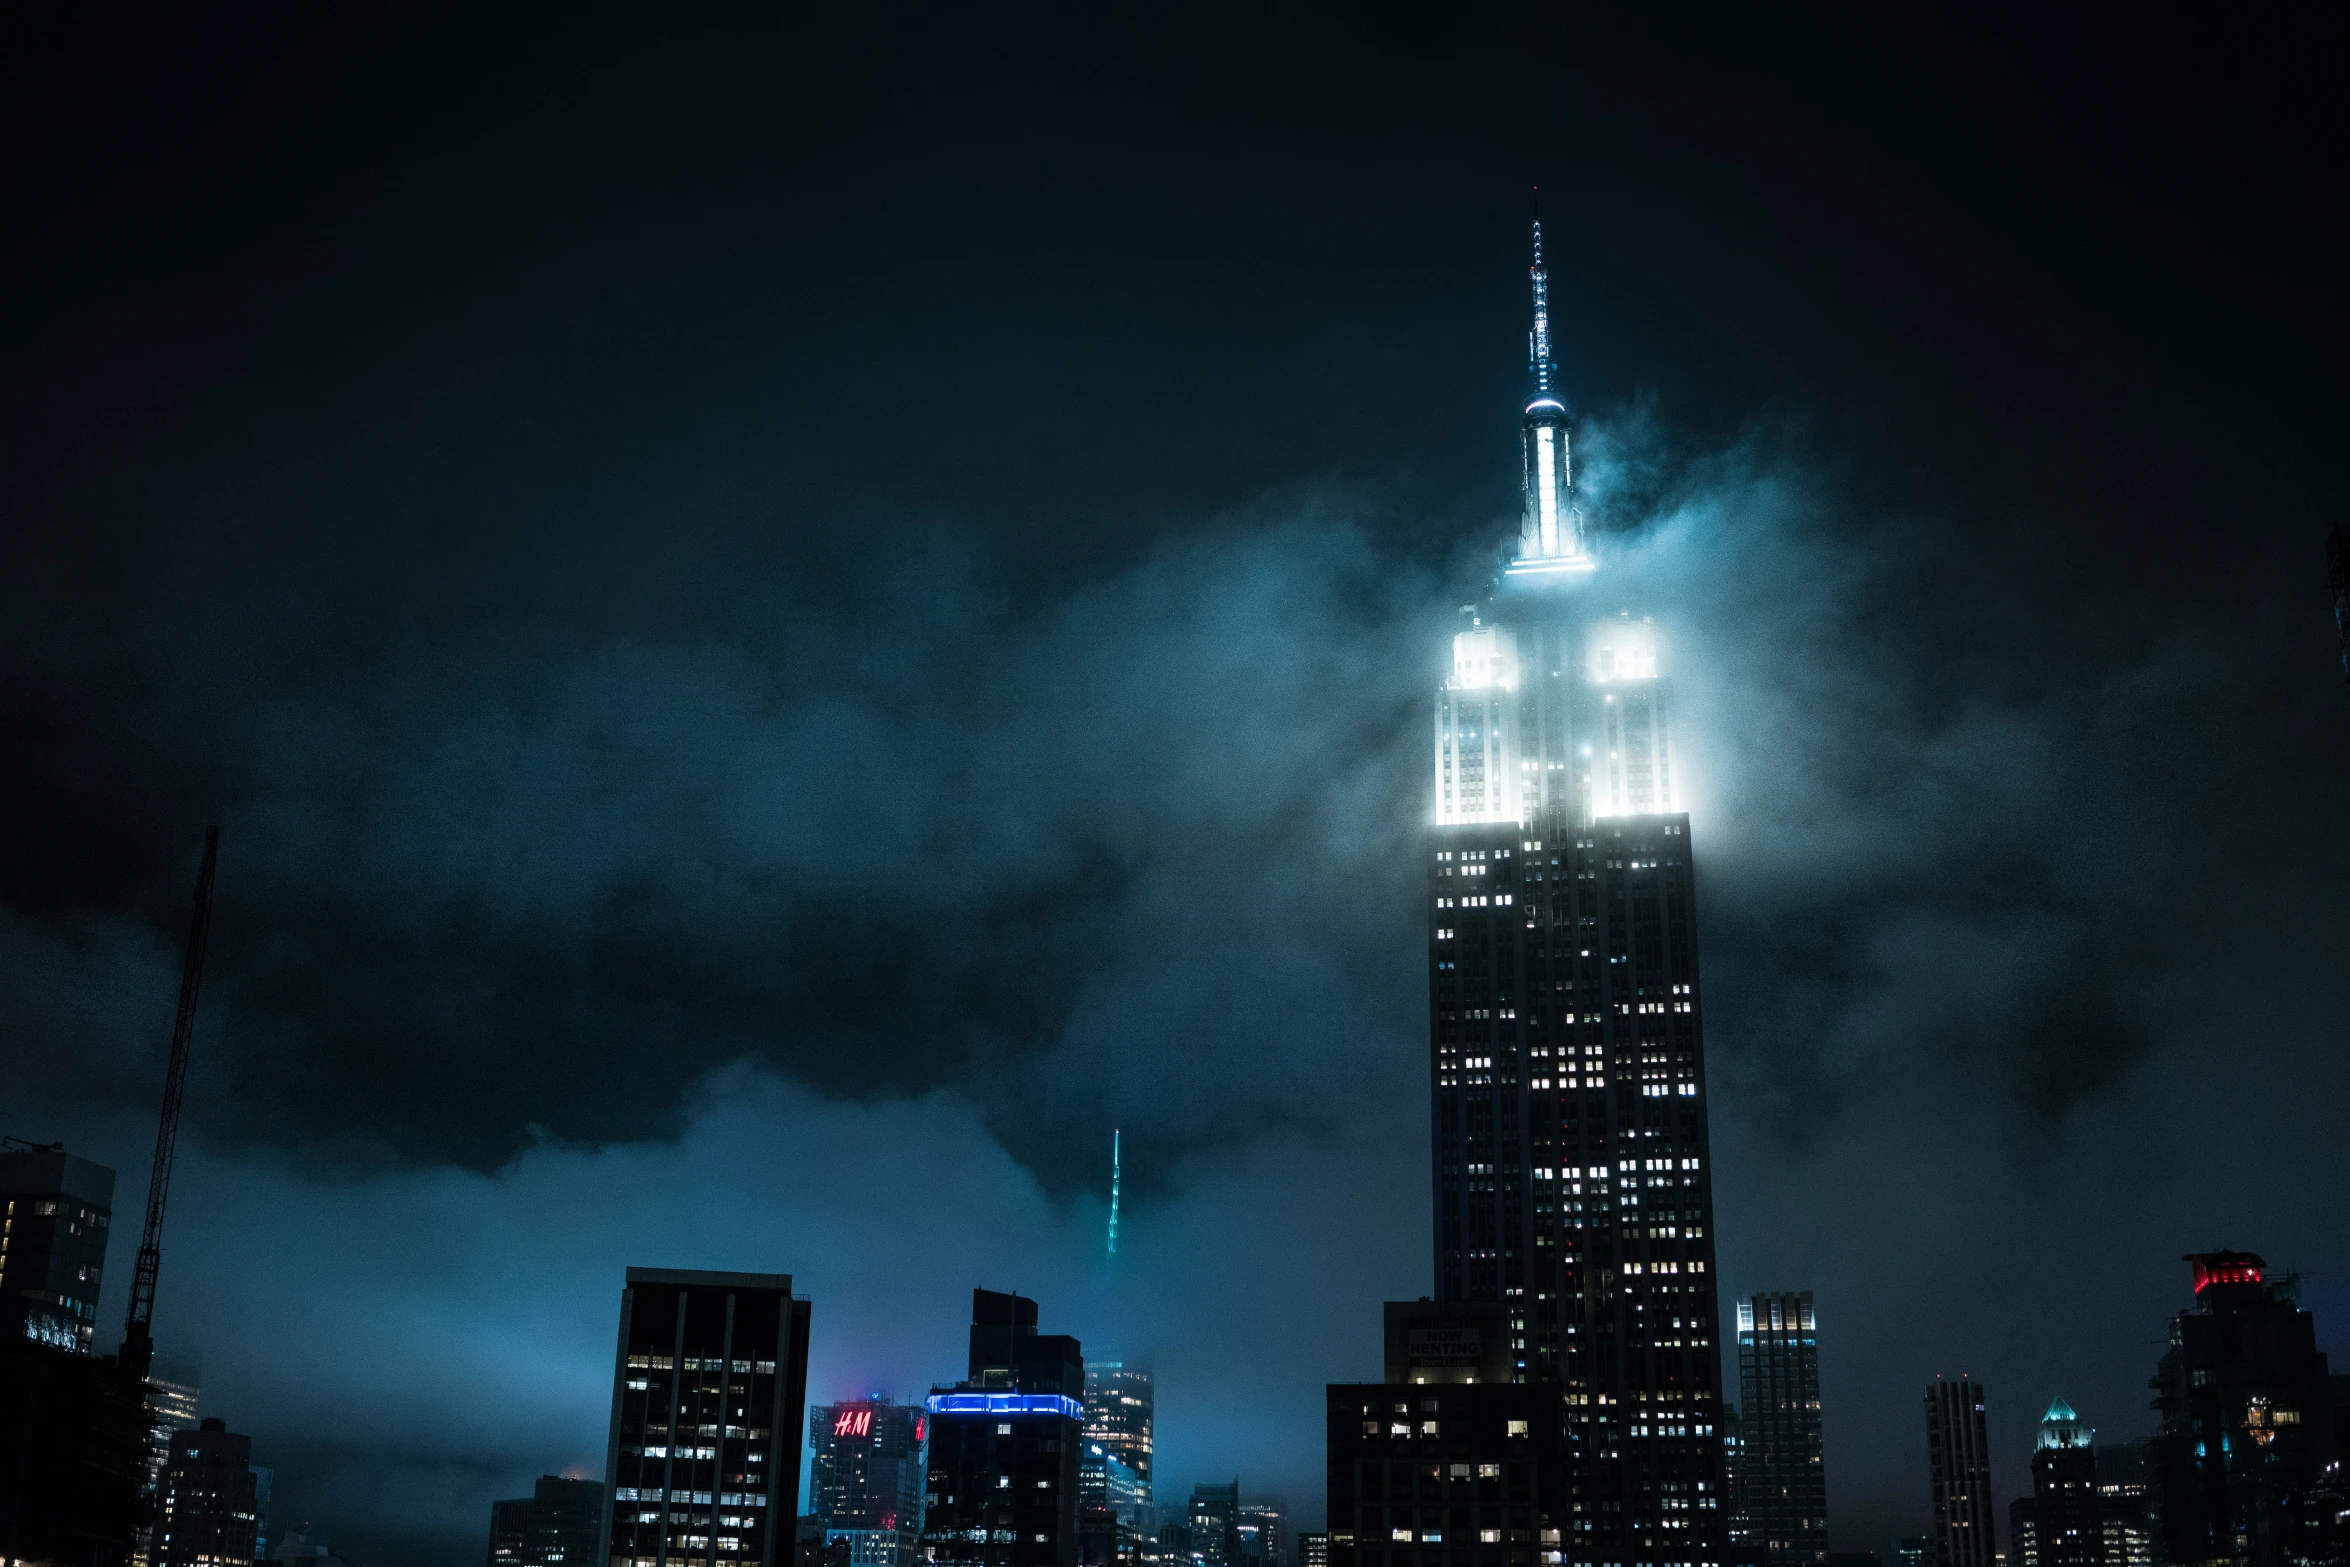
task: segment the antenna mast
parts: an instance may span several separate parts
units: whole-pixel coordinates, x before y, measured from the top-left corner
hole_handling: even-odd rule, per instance
[[[1113,1164],[1108,1225],[1107,1254],[1112,1259],[1116,1257],[1120,1193],[1120,1130],[1113,1129]]]
[[[159,1263],[160,1232],[170,1183],[198,994],[207,950],[220,828],[209,826],[193,904],[140,1250],[138,1254],[125,1335],[118,1362],[143,1380],[154,1357],[151,1325]]]

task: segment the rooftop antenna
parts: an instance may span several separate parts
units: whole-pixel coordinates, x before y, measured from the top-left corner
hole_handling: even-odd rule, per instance
[[[1533,327],[1529,337],[1530,366],[1535,377],[1536,397],[1547,397],[1553,394],[1553,370],[1547,304],[1547,273],[1543,258],[1541,221],[1539,210],[1539,186],[1534,191],[1534,209],[1532,223],[1532,264],[1530,269],[1533,307]]]
[[[143,1230],[119,1364],[143,1381],[149,1373],[153,1356],[151,1325],[159,1263],[160,1232],[170,1183],[198,995],[208,942],[220,828],[207,828],[205,849],[196,885]]]
[[[1113,1162],[1107,1240],[1107,1256],[1114,1260],[1117,1253],[1118,1224],[1120,1197],[1120,1174],[1121,1134],[1119,1129],[1113,1129]]]

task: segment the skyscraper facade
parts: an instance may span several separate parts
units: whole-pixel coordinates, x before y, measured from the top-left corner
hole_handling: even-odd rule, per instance
[[[852,1567],[908,1567],[920,1557],[928,1418],[923,1408],[903,1406],[878,1398],[811,1407],[809,1422],[811,1461],[810,1512],[824,1532],[825,1543],[845,1542]]]
[[[1618,1567],[1720,1562],[1724,1520],[1714,1249],[1690,821],[1680,809],[1664,643],[1653,623],[1610,598],[1575,505],[1569,420],[1554,388],[1539,223],[1535,226],[1533,392],[1522,418],[1523,502],[1517,542],[1487,599],[1454,638],[1451,673],[1436,696],[1428,895],[1435,1274],[1439,1302],[1500,1302],[1512,1376],[1551,1389],[1565,1430],[1571,1561]]]
[[[1741,1448],[1734,1482],[1735,1508],[1732,1532],[1760,1545],[1769,1567],[1824,1567],[1828,1555],[1816,1318],[1810,1292],[1757,1294],[1736,1307],[1740,1390]]]
[[[91,1351],[110,1224],[114,1171],[65,1152],[62,1144],[43,1147],[12,1142],[0,1151],[0,1333],[86,1354]]]
[[[1120,1360],[1089,1361],[1085,1369],[1084,1451],[1080,1460],[1080,1487],[1083,1500],[1099,1503],[1131,1529],[1147,1530],[1151,1526],[1153,1437],[1155,1417],[1155,1380],[1151,1370]]]
[[[1938,1376],[1924,1389],[1935,1567],[1994,1567],[1997,1550],[1987,1439],[1986,1404],[1983,1388],[1965,1376],[1949,1380]]]
[[[2230,1562],[2275,1567],[2287,1558],[2282,1521],[2289,1500],[2318,1485],[2337,1456],[2332,1425],[2333,1391],[2326,1357],[2316,1346],[2313,1319],[2279,1285],[2268,1280],[2264,1259],[2247,1252],[2213,1252],[2186,1256],[2192,1271],[2194,1305],[2176,1315],[2154,1381],[2162,1422],[2159,1494],[2167,1560],[2182,1563]]]
[[[789,1275],[629,1268],[622,1296],[607,1466],[610,1495],[599,1567],[792,1567],[799,1488],[810,1305],[794,1296]]]
[[[248,1567],[257,1559],[260,1512],[249,1437],[227,1431],[223,1420],[205,1418],[197,1429],[175,1432],[156,1500],[157,1513],[153,1535],[153,1560],[157,1567]]]
[[[2031,1467],[2033,1482],[2031,1520],[2036,1567],[2106,1567],[2105,1533],[2092,1431],[2061,1398],[2052,1401],[2039,1427]]]
[[[584,1567],[593,1560],[606,1503],[605,1488],[599,1481],[544,1475],[536,1481],[531,1497],[493,1502],[487,1567]]]
[[[1037,1333],[1037,1303],[1014,1295],[975,1289],[967,1378],[956,1387],[936,1389],[927,1399],[929,1460],[921,1546],[926,1561],[993,1567],[1076,1567],[1078,1556],[1078,1467],[1083,1430],[1085,1374],[1080,1343],[1073,1337]]]

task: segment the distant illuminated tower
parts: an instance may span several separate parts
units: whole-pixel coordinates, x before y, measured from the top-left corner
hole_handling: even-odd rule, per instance
[[[1945,1379],[1938,1376],[1925,1390],[1935,1567],[1994,1567],[1997,1550],[1987,1444],[1986,1402],[1983,1388],[1966,1377]]]
[[[1811,1293],[1760,1293],[1736,1306],[1742,1443],[1735,1485],[1737,1528],[1748,1542],[1760,1546],[1770,1567],[1811,1567],[1828,1561],[1817,1329]]]
[[[1150,1369],[1118,1359],[1102,1359],[1086,1363],[1083,1435],[1084,1444],[1079,1477],[1081,1500],[1101,1503],[1131,1529],[1148,1527],[1153,1507],[1152,1477],[1155,1412],[1155,1377]]]
[[[2037,1567],[2105,1567],[2104,1510],[2101,1505],[2092,1431],[2060,1397],[2051,1403],[2039,1427],[2031,1466],[2033,1477],[2032,1520]]]
[[[1539,219],[1535,224],[1531,396],[1523,412],[1523,509],[1513,552],[1453,643],[1450,673],[1436,696],[1429,884],[1432,1132],[1437,1301],[1500,1303],[1513,1376],[1556,1389],[1572,1534],[1543,1555],[1593,1567],[1719,1563],[1726,1529],[1713,1231],[1689,818],[1682,813],[1663,642],[1651,620],[1609,600],[1574,496],[1570,420],[1557,392]],[[1354,1567],[1373,1543],[1344,1538],[1332,1524],[1332,1567]]]
[[[1107,1235],[1107,1255],[1113,1260],[1117,1253],[1120,1193],[1120,1130],[1113,1129],[1113,1155]]]

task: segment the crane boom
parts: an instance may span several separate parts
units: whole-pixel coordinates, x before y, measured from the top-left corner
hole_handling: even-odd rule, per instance
[[[142,1379],[152,1363],[151,1323],[159,1264],[160,1234],[170,1183],[197,1002],[208,942],[220,828],[209,827],[193,903],[140,1249],[137,1258],[121,1363]]]

